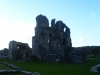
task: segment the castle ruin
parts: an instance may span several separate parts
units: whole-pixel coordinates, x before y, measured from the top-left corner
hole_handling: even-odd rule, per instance
[[[52,19],[51,22],[51,27],[49,27],[49,22],[47,18],[45,17],[47,16],[40,15],[36,17],[36,24],[37,22],[35,29],[35,36],[33,36],[32,41],[33,56],[34,55],[36,56],[40,59],[46,61],[50,61],[54,62],[64,60],[62,61],[66,61],[68,58],[68,56],[67,56],[72,47],[72,45],[70,35],[70,29],[61,21],[59,21],[55,22],[55,19]]]
[[[87,55],[84,49],[77,48],[73,48],[72,46],[70,34],[70,30],[69,27],[64,24],[63,21],[59,21],[55,22],[55,19],[52,19],[51,22],[51,27],[49,26],[49,22],[46,16],[40,15],[39,14],[36,18],[35,37],[34,35],[32,38],[32,49],[29,47],[27,43],[25,43],[14,41],[10,41],[9,44],[9,48],[8,52],[2,51],[1,50],[1,54],[2,56],[0,56],[1,57],[4,57],[5,53],[7,57],[12,60],[24,60],[24,61],[28,60],[32,60],[32,56],[33,58],[34,56],[39,59],[43,61],[56,63],[57,62],[67,62],[82,63],[87,60]],[[6,54],[7,53],[9,54]]]
[[[8,55],[9,59],[17,61],[15,60],[24,60],[22,61],[27,60],[31,60],[31,54],[32,52],[30,48],[27,43],[23,43],[14,41],[10,41],[9,46],[9,51]]]

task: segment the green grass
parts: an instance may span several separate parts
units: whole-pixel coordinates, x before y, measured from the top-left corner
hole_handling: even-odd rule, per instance
[[[0,64],[0,70],[14,70],[12,68],[7,66],[3,64]]]
[[[100,60],[98,59],[88,59],[88,61],[85,61],[87,62],[81,64],[67,63],[50,63],[39,61],[33,60],[35,61],[27,62],[16,62],[8,60],[0,60],[0,62],[3,62],[4,61],[10,64],[14,64],[16,66],[20,67],[24,70],[32,72],[40,72],[41,74],[42,75],[100,75],[100,73],[96,73],[90,72],[90,67],[94,66],[95,65],[100,64]]]
[[[12,70],[14,69],[10,67],[1,63],[0,66],[0,70]],[[27,74],[17,73],[0,73],[0,75],[25,75]]]

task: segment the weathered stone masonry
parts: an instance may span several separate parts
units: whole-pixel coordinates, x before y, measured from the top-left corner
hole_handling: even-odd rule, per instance
[[[49,22],[47,18],[45,17],[47,16],[39,15],[36,18],[36,24],[37,22],[35,29],[35,36],[32,37],[32,49],[29,47],[27,43],[23,43],[14,41],[10,41],[9,45],[9,49],[6,53],[5,51],[6,50],[4,50],[0,52],[2,56],[0,56],[1,57],[5,55],[10,59],[13,60],[32,60],[32,57],[35,56],[39,59],[44,61],[51,62],[68,62],[81,63],[85,61],[86,61],[87,55],[84,49],[77,48],[73,48],[72,46],[70,34],[70,29],[61,21],[59,21],[55,22],[55,19],[52,19],[51,22],[51,27],[49,27]]]
[[[45,17],[47,16],[40,15],[36,17],[36,20],[37,24],[35,28],[35,35],[32,40],[32,44],[33,48],[32,46],[33,50],[33,54],[35,55],[40,59],[46,61],[54,61],[58,60],[59,61],[64,59],[65,61],[66,57],[66,54],[70,51],[72,47],[70,35],[70,29],[61,21],[57,21],[55,24],[55,19],[52,19],[51,23],[51,27],[49,27],[49,22],[47,18]]]
[[[32,53],[31,55],[32,52],[30,48],[27,43],[23,43],[14,41],[10,41],[9,46],[9,57],[8,55],[9,59],[14,60],[31,60],[31,57]]]
[[[69,62],[81,63],[85,61],[87,57],[86,58],[86,54],[84,50],[79,50],[72,48],[72,46],[70,34],[70,29],[61,21],[59,21],[55,22],[55,19],[52,19],[51,22],[51,27],[49,27],[49,22],[46,16],[40,15],[39,14],[36,18],[36,24],[37,22],[35,29],[35,36],[32,37],[32,55],[34,55],[41,60],[51,62],[66,62],[67,60],[67,62],[71,61]]]

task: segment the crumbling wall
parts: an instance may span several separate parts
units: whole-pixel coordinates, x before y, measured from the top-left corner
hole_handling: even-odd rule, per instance
[[[9,46],[9,59],[14,60],[31,60],[32,56],[31,58],[32,53],[31,55],[31,50],[27,43],[23,43],[14,41],[10,41]]]
[[[56,23],[55,19],[52,19],[51,22],[51,27],[49,27],[49,22],[46,16],[40,15],[39,14],[36,18],[36,22],[37,24],[35,28],[35,36],[32,37],[32,54],[34,55],[41,60],[51,62],[68,62],[70,61],[76,63],[81,63],[85,61],[86,61],[86,52],[85,54],[84,50],[73,49],[72,46],[70,34],[70,29],[62,22],[64,21],[57,21]]]
[[[6,48],[2,49],[4,50],[0,50],[0,58],[3,59],[8,58],[8,51],[10,51]]]
[[[60,61],[64,59],[65,60],[67,60],[67,54],[70,50],[72,46],[71,42],[70,33],[70,29],[61,21],[57,21],[55,24],[55,19],[52,19],[51,22],[51,27],[49,27],[49,22],[47,18],[45,17],[47,16],[40,15],[36,17],[36,20],[37,24],[35,28],[35,35],[32,39],[32,45],[33,43],[32,47],[34,56],[35,55],[40,59],[46,61],[51,61],[56,62],[56,59]]]
[[[77,63],[81,63],[85,62],[87,58],[87,54],[85,50],[80,48],[72,48],[72,52],[71,50],[68,54],[71,62]]]

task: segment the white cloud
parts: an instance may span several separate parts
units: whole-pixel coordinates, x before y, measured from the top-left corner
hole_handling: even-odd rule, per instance
[[[9,41],[13,40],[21,42],[28,43],[31,48],[32,40],[32,36],[34,36],[34,31],[35,25],[32,23],[19,22],[13,21],[13,22],[8,19],[9,18],[4,17],[0,17],[0,49],[2,49],[6,47],[7,49],[8,47]]]
[[[84,42],[85,40],[85,38],[81,37],[79,38],[79,42]]]
[[[95,19],[96,15],[95,13],[91,13],[90,17],[91,19]]]

